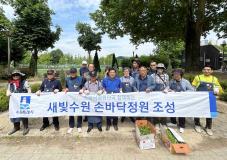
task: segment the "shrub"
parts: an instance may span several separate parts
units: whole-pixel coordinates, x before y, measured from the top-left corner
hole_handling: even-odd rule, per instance
[[[2,112],[8,110],[9,99],[10,98],[6,96],[6,90],[2,88],[0,90],[0,112]]]
[[[221,95],[220,96],[220,100],[225,101],[227,102],[227,92],[225,91],[226,92]]]
[[[227,90],[227,80],[222,80],[224,81],[220,81],[220,84],[224,90]]]
[[[34,93],[39,90],[41,84],[40,83],[36,83],[31,85],[31,89],[32,93]]]

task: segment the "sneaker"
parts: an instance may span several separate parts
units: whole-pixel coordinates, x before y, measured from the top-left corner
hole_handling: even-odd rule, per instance
[[[40,131],[42,131],[46,129],[46,128],[50,126],[48,125],[42,125],[42,128],[41,126]]]
[[[117,125],[113,125],[115,131],[118,131],[118,126]]]
[[[79,134],[80,133],[82,132],[82,128],[77,128]]]
[[[28,134],[29,132],[29,128],[24,128],[23,133],[24,136]]]
[[[59,131],[60,128],[58,124],[57,126],[54,126],[55,130],[55,131]]]
[[[109,131],[110,130],[110,126],[108,124],[106,127],[106,131]]]
[[[179,131],[180,133],[184,133],[184,128],[182,128],[180,127]]]
[[[171,123],[172,122],[166,124],[168,125],[166,126],[171,127],[177,127],[177,124]]]
[[[7,134],[10,135],[11,135],[20,130],[20,128],[12,128],[14,129]]]
[[[98,129],[101,133],[102,131],[102,127],[98,127]]]
[[[206,128],[205,130],[208,135],[211,136],[213,135],[213,131],[210,129]]]
[[[73,128],[69,128],[67,132],[67,134],[72,134],[73,130]]]
[[[87,134],[88,133],[93,129],[89,127],[87,130]]]
[[[203,132],[201,130],[201,126],[196,125],[195,127],[195,131],[198,133],[199,133]]]

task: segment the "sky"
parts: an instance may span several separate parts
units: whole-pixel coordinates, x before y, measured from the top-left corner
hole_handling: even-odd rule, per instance
[[[52,17],[53,26],[58,25],[63,29],[59,41],[54,44],[55,48],[61,49],[64,53],[68,53],[74,55],[87,56],[87,52],[84,51],[79,45],[77,41],[78,34],[76,30],[75,31],[75,26],[77,22],[89,23],[92,27],[96,27],[94,21],[90,18],[89,13],[91,13],[98,9],[101,0],[49,0],[48,3],[49,7],[56,13]],[[109,54],[114,53],[118,56],[132,56],[133,50],[136,54],[141,55],[145,54],[146,55],[152,54],[155,47],[153,43],[147,43],[140,45],[137,49],[130,43],[128,35],[122,38],[113,39],[115,40],[109,38],[108,35],[104,35],[102,39],[101,47],[102,49],[98,56],[105,56]],[[210,41],[214,44],[219,44],[223,41],[222,39],[218,40],[214,32],[211,31],[210,34],[206,38],[202,37],[201,40],[203,44],[204,39]],[[7,17],[11,20],[14,18],[14,11],[12,7],[5,5],[0,4],[3,8]],[[51,48],[47,50],[52,50]],[[94,55],[94,52],[91,54]]]

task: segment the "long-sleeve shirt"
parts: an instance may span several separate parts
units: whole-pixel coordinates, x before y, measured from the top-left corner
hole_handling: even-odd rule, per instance
[[[224,93],[223,89],[220,84],[218,80],[215,76],[211,75],[210,76],[206,76],[203,74],[199,75],[197,75],[194,79],[192,83],[192,85],[196,87],[197,88],[198,88],[201,82],[211,83],[214,84],[215,87],[218,87],[219,91],[219,95],[220,94]]]
[[[171,90],[173,90],[177,92],[184,91],[195,91],[195,88],[191,85],[189,81],[183,78],[179,81],[173,80],[171,80],[169,85]]]
[[[121,84],[120,78],[118,77],[113,78],[113,79],[109,77],[107,77],[103,79],[102,84],[103,87],[107,93],[113,93],[111,92],[115,93],[119,93],[122,87]]]

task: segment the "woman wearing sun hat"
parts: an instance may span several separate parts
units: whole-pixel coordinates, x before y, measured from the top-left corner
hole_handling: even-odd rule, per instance
[[[11,96],[12,93],[31,93],[31,89],[29,85],[27,80],[25,78],[25,74],[22,73],[18,70],[14,70],[11,75],[9,80],[8,87],[6,93],[7,96]],[[20,121],[22,121],[24,127],[23,134],[24,135],[28,134],[29,130],[28,125],[28,118],[10,118],[11,122],[14,124],[14,128],[7,134],[10,135],[11,135],[20,130]]]

